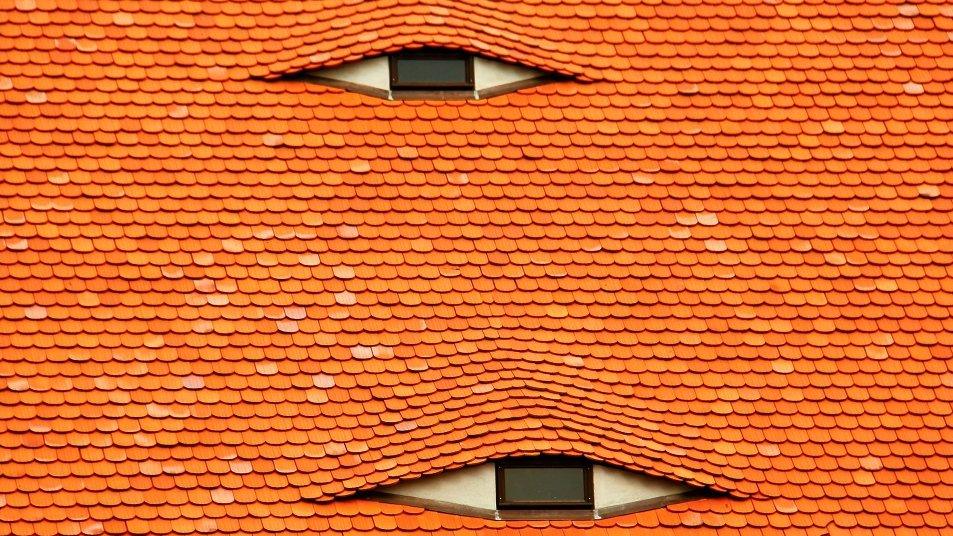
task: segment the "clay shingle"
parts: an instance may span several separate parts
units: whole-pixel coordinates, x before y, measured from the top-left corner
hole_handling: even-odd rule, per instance
[[[219,2],[4,0],[0,12],[0,416],[0,534],[543,533],[753,534],[941,534],[951,523],[953,236],[951,8],[941,2],[871,3],[519,1]],[[539,452],[574,454],[718,490],[729,495],[603,521],[489,522],[354,498],[354,492],[505,456]],[[389,102],[303,82],[287,76],[411,46],[446,46],[565,75],[569,79],[478,102]]]

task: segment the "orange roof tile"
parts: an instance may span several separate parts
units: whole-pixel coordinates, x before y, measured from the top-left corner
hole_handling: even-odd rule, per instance
[[[256,534],[287,533],[682,534],[715,530],[743,534],[942,534],[952,529],[953,371],[953,171],[953,11],[945,2],[827,3],[480,0],[241,2],[0,0],[0,409],[0,534]],[[360,490],[513,454],[539,452],[574,454],[722,491],[729,495],[598,521],[487,521],[352,498]],[[456,48],[565,75],[564,80],[478,102],[388,102],[282,76],[420,45]]]

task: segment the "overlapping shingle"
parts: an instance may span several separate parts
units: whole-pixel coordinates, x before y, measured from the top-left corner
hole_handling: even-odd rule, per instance
[[[0,178],[0,534],[392,533],[683,533],[690,528],[748,534],[943,533],[951,524],[951,313],[953,290],[950,8],[944,4],[531,2],[120,2],[93,4],[46,0],[0,3]],[[353,492],[508,455],[540,452],[575,454],[724,491],[731,495],[595,522],[491,522],[354,499]],[[479,102],[389,102],[277,77],[414,45],[460,47],[576,78]]]

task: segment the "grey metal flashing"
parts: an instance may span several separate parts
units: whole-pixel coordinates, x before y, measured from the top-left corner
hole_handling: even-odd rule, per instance
[[[387,100],[391,100],[391,92],[386,90],[365,85],[328,78],[310,74],[305,74],[297,77],[304,81],[341,89],[351,92],[363,94]]]
[[[613,517],[661,508],[672,504],[720,496],[722,495],[705,489],[697,489],[682,493],[592,510],[560,509],[493,510],[440,501],[392,494],[384,492],[368,492],[357,495],[361,498],[395,504],[399,504],[418,507],[437,512],[494,520],[592,520]]]
[[[374,87],[324,77],[312,74],[302,74],[296,78],[304,81],[337,88],[386,100],[481,100],[544,84],[560,78],[547,75],[496,86],[482,90],[469,90],[465,91],[455,90],[399,90],[389,91]]]

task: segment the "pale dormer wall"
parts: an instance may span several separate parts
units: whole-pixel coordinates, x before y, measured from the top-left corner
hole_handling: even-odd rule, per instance
[[[359,61],[353,62],[337,67],[316,71],[313,75],[323,78],[385,91],[389,91],[390,86],[388,56],[380,56]]]

